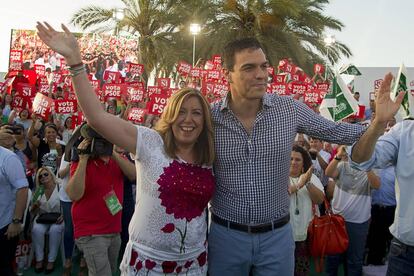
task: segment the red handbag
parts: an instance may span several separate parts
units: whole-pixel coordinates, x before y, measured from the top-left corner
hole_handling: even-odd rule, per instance
[[[345,224],[344,218],[337,214],[333,214],[329,203],[325,197],[324,203],[325,205],[325,215],[317,216],[315,214],[315,208],[313,205],[313,212],[314,216],[308,227],[308,239],[311,256],[315,257],[315,268],[318,273],[322,272],[323,268],[323,262],[324,256],[344,253],[348,249],[349,240]]]

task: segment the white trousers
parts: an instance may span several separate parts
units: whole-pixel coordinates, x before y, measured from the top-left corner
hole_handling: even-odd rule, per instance
[[[34,249],[37,263],[44,259],[44,252],[45,234],[48,233],[49,237],[48,248],[49,246],[48,253],[48,262],[54,262],[57,256],[60,245],[61,245],[62,233],[64,229],[64,223],[58,224],[53,224],[49,225],[45,224],[40,224],[34,221],[32,231],[32,242]]]

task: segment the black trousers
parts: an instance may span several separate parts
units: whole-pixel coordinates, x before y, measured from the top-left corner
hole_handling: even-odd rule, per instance
[[[7,230],[8,226],[8,225],[1,229],[0,230],[0,275],[9,276],[13,276],[15,275],[12,267],[12,262],[14,259],[19,236],[17,236],[11,239],[7,239],[7,237],[5,234]]]
[[[389,248],[392,237],[389,231],[390,226],[394,220],[395,206],[372,205],[371,214],[371,221],[368,234],[367,241],[367,247],[368,251],[367,258],[367,264],[378,265],[383,265],[385,257]]]

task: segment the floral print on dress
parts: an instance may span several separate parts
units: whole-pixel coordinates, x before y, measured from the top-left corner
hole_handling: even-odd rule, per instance
[[[158,272],[164,273],[166,275],[170,274],[175,275],[187,275],[192,265],[198,263],[201,270],[204,270],[203,266],[207,263],[207,251],[203,251],[195,260],[189,260],[184,262],[170,261],[166,260],[158,263],[152,260],[148,259],[144,260],[140,260],[137,252],[132,248],[130,262],[129,264],[134,273],[141,275],[143,272],[147,276],[152,274],[151,271]],[[153,268],[159,268],[155,271]]]
[[[215,184],[211,169],[201,167],[201,166],[178,162],[175,159],[168,167],[164,168],[164,172],[160,176],[157,182],[160,185],[158,190],[160,193],[161,205],[166,208],[166,213],[174,215],[174,219],[184,219],[188,222],[202,214],[213,194]]]

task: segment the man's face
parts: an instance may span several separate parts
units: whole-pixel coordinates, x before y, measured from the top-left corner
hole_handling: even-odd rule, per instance
[[[252,100],[261,99],[266,92],[267,86],[268,73],[267,68],[270,65],[266,59],[265,55],[261,49],[246,49],[239,52],[236,52],[234,58],[235,63],[232,71],[226,70],[224,72],[229,82],[231,94],[233,98]]]
[[[310,146],[310,148],[315,149],[319,151],[323,148],[323,145],[321,141],[320,140],[311,138],[309,142]]]

